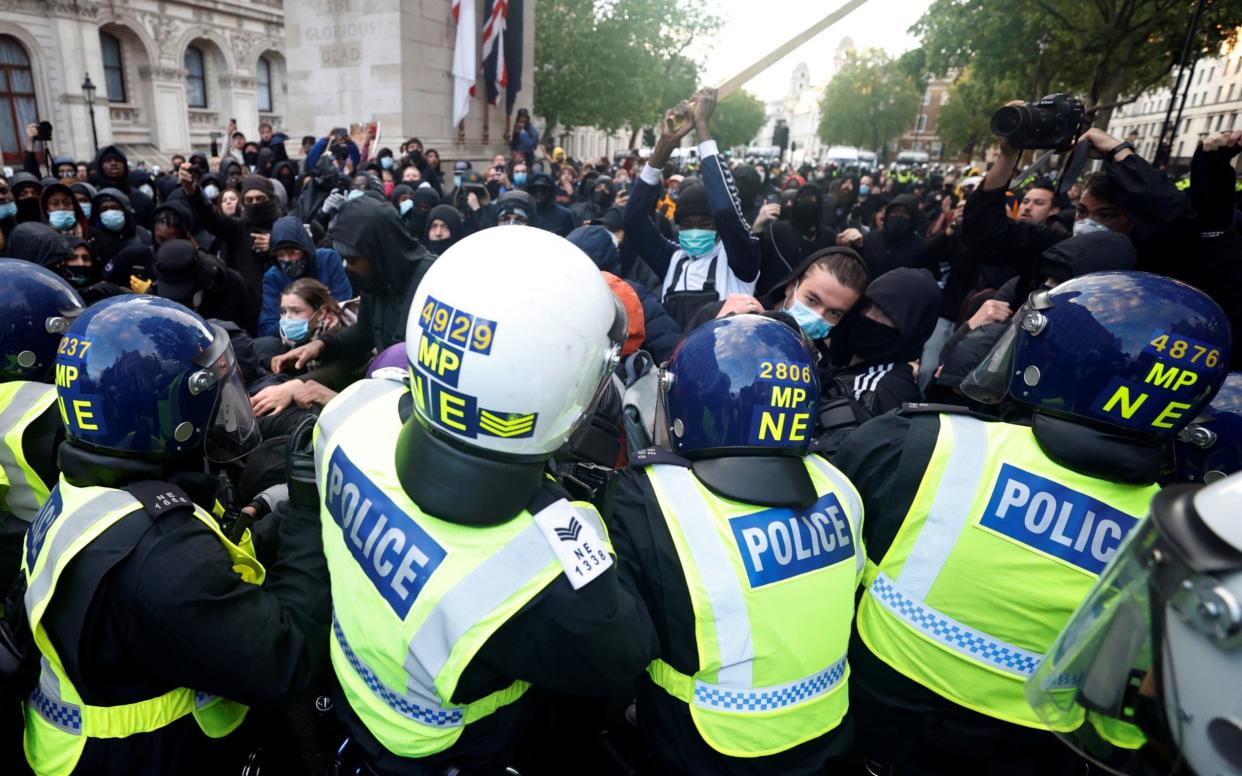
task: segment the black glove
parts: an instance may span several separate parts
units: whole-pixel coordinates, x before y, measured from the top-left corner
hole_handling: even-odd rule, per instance
[[[313,444],[313,431],[317,418],[308,415],[290,436],[289,445],[286,455],[286,470],[290,504],[295,507],[315,511],[319,510],[319,498],[315,467]]]

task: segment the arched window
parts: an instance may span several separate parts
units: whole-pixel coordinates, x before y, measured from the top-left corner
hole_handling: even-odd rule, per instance
[[[204,60],[202,50],[195,46],[188,46],[184,58],[184,65],[186,72],[186,81],[187,103],[189,107],[204,108],[208,106]]]
[[[269,60],[265,57],[260,57],[256,66],[257,96],[258,112],[273,112],[272,69]]]
[[[105,32],[100,32],[100,41],[107,97],[110,102],[126,102],[125,80],[120,41],[114,36]]]
[[[28,54],[16,40],[7,36],[0,36],[0,154],[5,162],[21,162],[26,125],[38,121],[38,115],[33,75]]]

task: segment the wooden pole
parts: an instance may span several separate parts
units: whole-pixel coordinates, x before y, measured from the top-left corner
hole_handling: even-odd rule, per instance
[[[717,100],[723,100],[757,75],[864,4],[868,0],[850,0],[788,41],[782,44],[740,72],[717,85]]]

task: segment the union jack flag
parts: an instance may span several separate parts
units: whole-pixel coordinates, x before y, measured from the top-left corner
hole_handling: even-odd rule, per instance
[[[486,0],[484,8],[485,21],[482,40],[483,50],[483,71],[487,92],[487,99],[493,106],[499,106],[501,97],[506,91],[509,81],[506,58],[503,54],[503,43],[509,8],[508,0]]]

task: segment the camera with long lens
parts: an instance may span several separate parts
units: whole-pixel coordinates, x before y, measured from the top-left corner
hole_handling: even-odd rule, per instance
[[[1086,129],[1085,108],[1081,101],[1069,95],[1059,93],[1046,96],[1034,103],[1016,106],[1004,106],[994,113],[991,120],[993,134],[1005,138],[1014,149],[1069,150],[1079,135]]]

